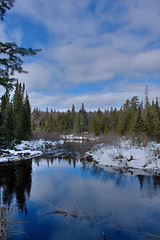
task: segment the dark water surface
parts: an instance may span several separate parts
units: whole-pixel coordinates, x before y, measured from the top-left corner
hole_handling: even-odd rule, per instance
[[[126,176],[121,173],[115,172],[111,173],[86,163],[80,160],[80,155],[76,153],[74,147],[67,149],[57,149],[46,156],[36,159],[1,165],[0,166],[0,185],[3,192],[3,203],[8,209],[9,214],[8,219],[8,239],[21,240],[29,239],[34,240],[101,240],[105,239],[102,233],[109,239],[157,239],[153,236],[160,236],[160,176]]]

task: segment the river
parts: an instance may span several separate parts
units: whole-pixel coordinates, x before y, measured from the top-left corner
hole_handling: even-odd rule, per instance
[[[126,240],[133,239],[156,239],[155,236],[160,236],[160,176],[125,176],[121,171],[117,172],[104,170],[92,164],[84,162],[81,158],[84,146],[71,144],[65,148],[58,148],[39,158],[21,161],[5,163],[0,165],[0,184],[3,195],[3,206],[6,206],[8,214],[7,221],[7,231],[8,239],[21,240],[84,240],[91,240],[116,239]]]

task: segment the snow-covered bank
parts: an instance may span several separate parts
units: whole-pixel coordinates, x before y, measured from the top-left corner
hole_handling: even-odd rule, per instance
[[[107,166],[119,168],[131,169],[136,168],[134,169],[152,170],[160,170],[160,145],[155,142],[151,142],[145,147],[141,147],[137,145],[133,145],[131,140],[126,140],[123,138],[113,146],[111,146],[104,144],[95,145],[92,150],[86,153],[86,159],[92,161],[101,166]]]
[[[12,161],[17,160],[28,159],[42,155],[46,150],[47,149],[54,148],[64,143],[63,139],[57,142],[47,141],[40,139],[41,140],[26,141],[22,141],[22,143],[14,146],[14,149],[1,149],[0,162]]]
[[[48,152],[50,148],[51,149],[56,148],[56,147],[65,143],[66,142],[79,142],[79,143],[87,141],[93,141],[97,140],[97,138],[87,134],[85,135],[79,136],[73,135],[75,134],[72,134],[68,135],[61,135],[61,140],[57,141],[48,141],[40,139],[41,140],[24,141],[20,144],[15,145],[13,149],[1,149],[0,160],[0,162],[12,161],[16,160],[29,159],[35,157],[40,156],[44,153]]]

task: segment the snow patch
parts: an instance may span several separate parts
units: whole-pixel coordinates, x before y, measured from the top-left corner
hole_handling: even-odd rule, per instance
[[[68,134],[70,135],[61,135],[61,138],[65,140],[63,141],[70,142],[81,142],[79,143],[86,141],[94,141],[98,139],[98,137],[95,137],[91,135],[89,135],[83,136],[85,135],[81,136],[77,136],[73,134]]]
[[[134,145],[132,143],[130,140],[125,140],[122,138],[116,145],[112,146],[107,145],[103,144],[95,145],[92,149],[92,150],[86,153],[86,157],[91,156],[94,162],[104,166],[108,166],[115,167],[124,168],[131,169],[129,168],[146,169],[160,169],[160,145],[155,142],[150,143],[145,147]]]
[[[0,162],[12,161],[16,160],[29,159],[35,157],[40,156],[48,149],[50,149],[56,147],[56,146],[64,144],[64,140],[61,140],[57,142],[47,141],[40,139],[41,140],[23,141],[21,143],[14,146],[14,149],[4,149],[6,150],[1,149],[2,154],[1,154],[0,158]]]

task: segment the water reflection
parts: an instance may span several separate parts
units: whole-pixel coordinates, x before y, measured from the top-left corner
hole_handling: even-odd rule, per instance
[[[47,166],[50,167],[50,166],[54,166],[54,163],[58,160],[59,164],[66,162],[66,163],[75,168],[76,168],[76,165],[81,166],[83,172],[87,172],[91,175],[96,177],[97,179],[106,183],[109,181],[113,181],[116,186],[125,186],[127,183],[127,179],[130,179],[131,175],[130,177],[123,173],[122,169],[118,169],[114,170],[113,168],[109,167],[108,167],[104,169],[94,164],[91,164],[81,159],[75,157],[73,158],[71,154],[65,155],[64,153],[63,157],[61,154],[57,159],[57,155],[56,157],[45,157],[45,161],[47,162]],[[158,175],[149,176],[141,175],[140,175],[131,176],[139,181],[139,187],[141,191],[145,191],[148,195],[151,198],[155,193],[155,196],[160,187],[160,176]],[[39,168],[42,162],[42,159],[36,159],[34,162]]]
[[[19,210],[23,211],[24,209],[27,214],[26,199],[29,199],[30,195],[32,180],[32,160],[25,161],[17,162],[13,163],[9,162],[5,164],[0,164],[0,185],[3,189],[3,201],[7,206],[11,205],[15,197],[17,204]],[[128,177],[121,172],[122,171],[116,172],[109,172],[93,164],[93,165],[84,161],[81,161],[81,165],[84,172],[88,172],[99,180],[103,181],[105,183],[108,181],[114,181],[115,185],[119,185],[123,186],[127,183],[126,178]],[[157,193],[160,187],[160,176],[149,176],[139,175],[134,177],[138,179],[139,185],[141,190],[148,192],[150,196]],[[45,156],[46,165],[49,167],[54,165],[54,164],[57,159],[59,163],[65,162],[76,169],[76,164],[80,165],[80,158],[74,158],[70,155],[63,155],[65,156],[53,157]],[[42,158],[38,158],[33,161],[39,168],[42,163]],[[44,162],[44,157],[43,160]]]
[[[19,162],[11,163],[10,162],[3,164],[0,165],[0,186],[3,190],[3,203],[9,207],[11,206],[15,198],[19,210],[21,211],[25,211],[26,215],[27,213],[26,199],[29,199],[30,195],[32,180],[32,160],[26,160],[28,161],[23,161]]]
[[[157,219],[160,217],[160,190],[160,176],[131,175],[127,176],[122,170],[116,170],[112,168],[106,168],[104,169],[86,162],[81,159],[81,155],[74,150],[70,149],[61,149],[40,158],[12,163],[8,163],[0,165],[0,186],[3,190],[3,203],[9,207],[16,201],[19,210],[24,212],[21,216],[24,222],[24,231],[28,234],[30,239],[44,239],[48,240],[57,239],[65,239],[69,240],[74,239],[78,240],[83,239],[103,239],[102,233],[104,231],[109,239],[147,239],[147,232],[152,233],[152,229],[155,229],[155,234],[159,234],[159,227]],[[66,215],[60,214],[47,205],[46,202],[68,212]],[[14,237],[13,239],[27,239],[22,237],[18,238]],[[143,231],[144,235],[140,235]]]

